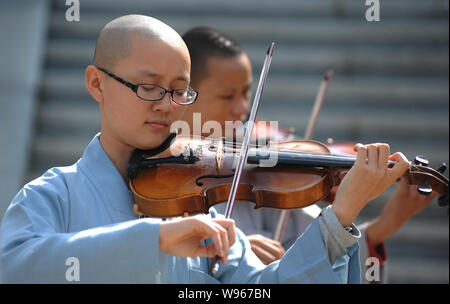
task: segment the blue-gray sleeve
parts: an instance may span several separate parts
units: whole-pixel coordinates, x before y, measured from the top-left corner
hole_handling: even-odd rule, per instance
[[[238,231],[238,237],[236,242],[231,248],[228,263],[219,268],[219,272],[216,278],[223,283],[328,283],[360,283],[360,271],[359,262],[358,245],[356,241],[340,256],[336,258],[333,264],[331,265],[319,225],[319,218],[317,218],[286,252],[281,260],[273,262],[265,267],[252,251],[249,243],[245,236],[242,232]]]
[[[68,283],[66,273],[69,267],[66,263],[71,256],[79,260],[79,278],[81,283],[108,283],[143,282],[152,283],[159,279],[161,268],[164,266],[167,256],[159,251],[159,224],[150,219],[142,219],[88,229],[83,231],[67,233],[63,232],[65,224],[62,220],[64,216],[64,203],[60,202],[56,193],[49,191],[40,192],[22,190],[15,198],[5,214],[1,228],[1,245],[2,279],[3,283]]]
[[[361,234],[357,227],[353,223],[350,227],[350,232],[344,229],[344,228],[335,215],[330,205],[322,210],[321,214],[318,219],[321,233],[330,262],[332,265],[340,257],[344,255],[347,251],[347,249],[355,244],[361,236]]]

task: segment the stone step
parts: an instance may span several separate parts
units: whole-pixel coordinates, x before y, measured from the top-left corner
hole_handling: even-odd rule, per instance
[[[29,163],[30,173],[27,177],[28,180],[35,178],[43,174],[43,172],[52,167],[69,166],[76,162],[81,157],[84,150],[94,136],[98,131],[91,132],[90,136],[72,136],[68,137],[60,136],[59,137],[53,136],[46,136],[44,135],[35,137],[33,147],[31,159]]]
[[[330,137],[341,134],[353,134],[362,136],[370,134],[377,134],[381,136],[390,134],[394,134],[399,136],[414,133],[417,137],[432,135],[438,138],[443,138],[448,137],[448,127],[449,123],[445,113],[439,114],[432,112],[428,113],[425,111],[420,115],[414,112],[400,111],[389,111],[388,107],[384,108],[374,109],[370,108],[366,110],[364,108],[354,109],[350,107],[346,107],[337,112],[334,108],[325,108],[325,105],[317,121],[316,132],[331,132]],[[282,109],[275,110],[275,105],[269,104],[266,106],[261,106],[260,116],[268,120],[280,121],[283,125],[294,127],[299,132],[305,129],[309,120],[310,112],[298,111],[296,107],[292,107],[288,104]],[[284,104],[280,102],[277,106],[281,108]]]
[[[447,209],[439,206],[433,201],[425,210],[412,218],[406,223],[389,239],[389,243],[395,244],[397,246],[416,246],[420,244],[431,247],[446,244],[448,245],[449,234],[448,229],[449,225]],[[362,223],[366,223],[378,216],[382,209],[383,208],[378,208],[378,210],[369,216],[366,212],[362,212],[358,217],[356,222],[360,224]],[[433,212],[429,209],[434,209]]]
[[[431,233],[433,239],[438,243],[444,243],[448,242],[448,234],[447,230],[448,224],[448,207],[444,207],[438,206],[437,199],[433,199],[421,212],[410,219],[411,223],[407,223],[391,237],[392,244],[401,244],[406,246],[409,243],[414,244],[421,240],[415,233],[411,232],[417,230],[418,228],[410,228],[413,223],[425,228],[424,232],[419,235],[422,236],[428,232],[428,227],[435,226],[440,228]],[[381,212],[391,196],[392,191],[387,191],[386,193],[381,195],[376,199],[365,206],[363,211],[358,216],[355,222],[359,225],[366,223],[380,216]],[[432,245],[435,243],[427,240],[426,242]],[[388,190],[395,189],[394,185]],[[405,205],[409,203],[405,201]]]
[[[418,139],[433,134],[434,139],[448,139],[448,116],[444,113],[426,112],[420,113],[403,111],[393,111],[387,114],[385,109],[355,110],[350,108],[337,111],[324,107],[319,117],[316,129],[317,134],[328,133],[330,137],[346,134],[359,134],[359,137],[368,136],[375,134],[380,137],[384,135],[392,137],[408,134],[408,140],[413,132]],[[44,128],[46,132],[57,133],[60,128],[64,134],[71,131],[77,132],[78,127],[82,130],[89,129],[98,129],[100,120],[98,105],[92,98],[89,102],[73,101],[69,103],[55,101],[51,103],[43,104],[39,112],[40,128]],[[278,122],[280,126],[294,127],[299,136],[306,127],[310,114],[309,106],[300,106],[293,108],[287,106],[281,109],[282,104],[262,106],[259,113],[259,117]]]
[[[223,16],[212,16],[202,14],[177,16],[167,13],[161,16],[155,16],[173,27],[177,32],[182,33],[195,26],[206,25],[216,28],[228,34],[239,41],[267,41],[267,45],[271,40],[281,44],[286,42],[318,43],[344,45],[367,44],[390,44],[397,45],[404,44],[423,45],[427,44],[446,45],[448,38],[448,19],[411,22],[407,20],[395,19],[388,20],[374,24],[367,22],[362,18],[358,20],[337,20],[326,18],[321,19],[281,18],[262,19],[258,16],[247,17]],[[114,18],[117,14],[83,12],[83,22],[72,23],[65,21],[64,14],[54,15],[50,22],[50,38],[64,38],[68,36],[74,38],[95,39],[102,27]]]
[[[448,75],[448,56],[449,52],[447,47],[431,47],[433,46],[412,49],[399,46],[388,47],[380,45],[367,47],[361,46],[348,47],[342,46],[322,47],[298,45],[285,45],[281,44],[276,46],[276,50],[271,65],[271,72],[276,71],[282,73],[298,74],[310,71],[315,73],[320,71],[333,70],[339,74],[346,74],[357,76],[368,74],[401,75],[406,77],[417,76],[430,76],[435,75],[444,76]],[[249,45],[245,47],[251,59],[255,69],[259,70],[262,67],[264,58],[263,54],[264,46],[258,43]]]
[[[83,3],[82,8],[83,12],[107,11],[125,14],[134,13],[148,14],[152,16],[169,11],[175,15],[190,15],[198,13],[210,15],[252,16],[269,17],[278,17],[293,16],[305,18],[330,17],[343,18],[363,18],[368,7],[363,2],[340,0],[323,0],[319,2],[314,0],[285,0],[281,3],[268,0],[248,0],[244,1],[234,0],[225,1],[193,0],[186,2],[181,2],[177,0],[162,0],[152,1],[151,5],[145,0],[130,0],[126,2],[102,0],[97,0]],[[448,4],[443,0],[425,0],[412,2],[407,0],[393,0],[380,4],[380,15],[384,17],[409,18],[446,17],[448,12]],[[55,14],[67,10],[67,6],[62,2],[55,1],[54,8]]]
[[[40,108],[38,117],[39,123],[40,133],[51,134],[76,134],[80,131],[91,130],[100,130],[100,122],[101,118],[98,103],[92,99],[88,100],[78,101],[73,101],[70,103],[65,102],[57,103],[55,102],[43,104]]]
[[[350,77],[335,73],[327,91],[327,100],[333,99],[336,102],[355,102],[361,106],[365,105],[366,103],[400,105],[406,106],[423,104],[425,106],[438,105],[448,105],[448,100],[449,92],[446,79],[437,77],[426,77],[422,78],[418,77],[380,77],[360,76]],[[314,100],[321,80],[321,76],[314,77],[292,77],[273,75],[269,74],[264,93],[264,97],[268,100],[275,99],[276,95],[279,100],[293,100],[297,99],[299,103],[305,100]]]
[[[354,48],[340,47],[329,49],[310,47],[302,45],[289,46],[285,45],[277,45],[270,72],[299,73],[305,73],[305,71],[323,71],[330,69],[343,73],[369,74],[374,73],[405,74],[409,76],[413,74],[425,75],[439,75],[444,76],[448,75],[448,48],[426,48],[410,50],[402,47],[377,47],[373,48],[359,47]],[[95,46],[95,40],[82,40],[56,39],[49,42],[47,54],[47,63],[50,68],[61,67],[83,68],[92,63]],[[265,46],[252,44],[245,48],[250,58],[252,58],[256,70],[263,64]]]
[[[388,282],[393,284],[397,283],[406,284],[448,284],[449,280],[449,267],[448,258],[436,260],[429,258],[425,255],[417,258],[411,258],[407,256],[390,256],[388,264]],[[447,257],[448,255],[448,247],[447,249]]]
[[[372,77],[368,76],[354,77],[345,76],[335,73],[326,96],[337,102],[347,103],[351,102],[359,104],[371,103],[379,105],[383,103],[387,105],[391,104],[414,105],[422,105],[427,107],[440,106],[448,107],[449,90],[447,85],[448,79],[437,77]],[[304,75],[292,77],[270,73],[264,91],[263,100],[302,102],[314,100],[322,77],[321,75]],[[45,72],[41,90],[46,98],[66,97],[75,98],[85,98],[89,96],[85,84],[84,69],[49,69]],[[254,74],[254,83],[259,79],[258,74]]]

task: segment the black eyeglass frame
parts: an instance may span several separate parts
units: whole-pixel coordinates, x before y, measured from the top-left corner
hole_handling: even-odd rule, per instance
[[[103,68],[99,67],[96,68],[98,69],[114,79],[119,82],[131,89],[136,95],[138,97],[143,100],[148,101],[157,101],[161,100],[165,97],[166,93],[170,93],[171,100],[176,103],[180,105],[188,105],[193,104],[196,100],[198,96],[198,92],[192,89],[193,88],[188,88],[187,91],[195,93],[195,96],[191,102],[187,103],[181,103],[176,101],[173,96],[174,92],[181,91],[185,91],[187,90],[182,89],[176,90],[168,90],[160,86],[153,84],[135,84],[128,81]],[[159,88],[163,90],[165,92],[164,93],[160,98],[156,99],[147,99],[142,97],[138,95],[138,87],[144,85],[151,85]]]

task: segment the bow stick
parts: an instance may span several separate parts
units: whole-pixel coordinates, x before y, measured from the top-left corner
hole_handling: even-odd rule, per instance
[[[238,162],[231,187],[226,209],[225,214],[225,218],[230,218],[234,207],[235,200],[242,171],[247,160],[249,143],[253,128],[260,100],[270,65],[273,53],[274,45],[273,41],[267,51],[264,63],[259,82],[252,107],[245,132],[245,134],[240,153],[238,157]],[[217,255],[213,260],[212,267],[211,271],[214,275],[218,273],[219,267],[219,260]]]

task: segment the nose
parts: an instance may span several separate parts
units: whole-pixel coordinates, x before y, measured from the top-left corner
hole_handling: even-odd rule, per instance
[[[173,104],[171,98],[170,93],[166,92],[165,96],[160,100],[158,101],[152,101],[152,110],[156,112],[162,112],[166,113],[167,112],[171,112],[173,109]]]

